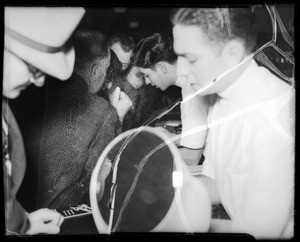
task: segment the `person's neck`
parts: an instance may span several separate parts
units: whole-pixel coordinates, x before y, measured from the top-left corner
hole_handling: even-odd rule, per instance
[[[242,64],[241,64],[236,68],[231,71],[219,80],[220,82],[220,87],[218,92],[219,96],[222,96],[222,93],[234,83],[238,80],[248,66],[251,60],[251,59],[247,61],[246,61]]]
[[[175,64],[170,64],[168,63],[166,64],[168,68],[169,76],[170,81],[172,85],[175,85],[178,75],[177,74],[177,62],[173,63]]]
[[[217,93],[219,96],[223,98],[226,97],[225,92],[226,94],[226,90],[232,86],[242,75],[245,71],[246,69],[249,65],[252,59],[251,59],[247,61],[246,61],[238,66],[238,67],[227,74],[219,80],[220,84],[219,89]]]

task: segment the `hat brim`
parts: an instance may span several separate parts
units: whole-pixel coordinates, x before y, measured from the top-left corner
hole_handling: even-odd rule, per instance
[[[65,80],[69,78],[72,74],[74,66],[75,58],[75,52],[73,47],[69,47],[61,51],[56,53],[52,53],[42,52],[29,47],[15,40],[7,35],[5,35],[5,47],[16,55],[23,60],[29,63],[38,69],[47,74],[61,80]]]

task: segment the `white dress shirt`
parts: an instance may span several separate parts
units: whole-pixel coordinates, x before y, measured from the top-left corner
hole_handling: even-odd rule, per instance
[[[294,181],[294,135],[293,131],[294,119],[293,101],[294,93],[294,88],[278,78],[265,68],[259,67],[253,59],[240,78],[219,95],[215,105],[211,107],[208,116],[208,125],[224,118],[224,122],[209,129],[207,139],[207,143],[204,153],[206,158],[203,165],[203,174],[215,179],[222,203],[234,225],[239,231],[248,233],[258,238],[263,237],[279,237],[289,220],[293,217]],[[250,107],[250,111],[231,119],[226,120],[225,117],[244,111]]]

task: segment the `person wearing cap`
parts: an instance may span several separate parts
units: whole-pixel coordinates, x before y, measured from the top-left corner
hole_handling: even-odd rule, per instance
[[[16,199],[16,195],[23,179],[26,167],[25,151],[21,134],[13,114],[8,105],[9,99],[17,98],[20,94],[28,85],[33,84],[41,87],[44,83],[46,74],[62,80],[68,79],[72,74],[75,58],[75,54],[73,48],[68,40],[82,18],[85,12],[84,8],[57,8],[5,7],[5,43],[4,50],[2,114],[2,137],[5,209],[5,231],[6,235],[20,235],[25,234],[29,235],[42,233],[55,234],[59,232],[63,219],[62,215],[47,208],[43,208],[28,214],[22,206]]]
[[[221,233],[246,233],[258,239],[293,238],[294,204],[294,139],[295,91],[293,86],[283,81],[266,68],[259,65],[253,58],[261,49],[255,50],[257,30],[257,22],[255,9],[248,7],[208,8],[184,8],[176,9],[171,17],[173,25],[174,49],[178,57],[177,73],[181,75],[191,75],[195,77],[190,85],[202,96],[216,95],[208,113],[208,129],[207,144],[204,151],[205,159],[203,166],[203,173],[200,179],[205,183],[213,204],[222,203],[230,219],[212,219],[210,232]]]
[[[177,86],[181,88],[182,99],[195,92],[186,80],[185,76],[178,76],[176,72],[177,61],[177,57],[173,49],[173,43],[169,37],[160,33],[155,33],[142,39],[137,45],[133,52],[131,60],[132,64],[138,68],[140,72],[144,75],[146,84],[150,84],[164,91],[171,86]],[[196,95],[192,100],[180,104],[182,128],[182,133],[183,133],[199,126],[204,125],[205,127],[203,131],[182,137],[175,142],[180,146],[179,150],[183,158],[188,165],[190,169],[200,168],[198,165],[202,156],[203,149],[205,142],[207,131],[206,127],[207,105],[205,98]],[[172,133],[168,135],[172,138]]]

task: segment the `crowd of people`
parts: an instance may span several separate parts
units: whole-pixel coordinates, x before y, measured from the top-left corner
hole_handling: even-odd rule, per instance
[[[232,8],[175,8],[170,17],[172,24],[172,37],[161,33],[152,33],[137,42],[128,33],[116,33],[109,37],[99,31],[76,28],[86,12],[82,7],[53,8],[37,8],[5,7],[5,33],[2,114],[2,135],[5,211],[5,235],[58,234],[64,221],[64,215],[54,211],[82,204],[89,204],[89,184],[93,170],[102,152],[112,140],[124,131],[142,126],[152,117],[165,111],[174,104],[165,91],[172,85],[181,88],[180,107],[181,134],[172,134],[161,128],[157,128],[176,143],[183,162],[192,170],[198,169],[197,181],[205,186],[211,205],[222,205],[229,219],[211,218],[208,232],[219,233],[245,233],[257,238],[291,238],[294,234],[294,136],[295,92],[293,87],[256,62],[252,54],[256,50],[257,22],[255,13],[250,7]],[[46,101],[34,126],[28,126],[24,138],[10,108],[10,100],[17,98],[28,85],[33,84],[40,88],[46,81]],[[21,186],[27,164],[30,169],[32,183]],[[21,202],[27,194],[33,194],[29,206]]]

